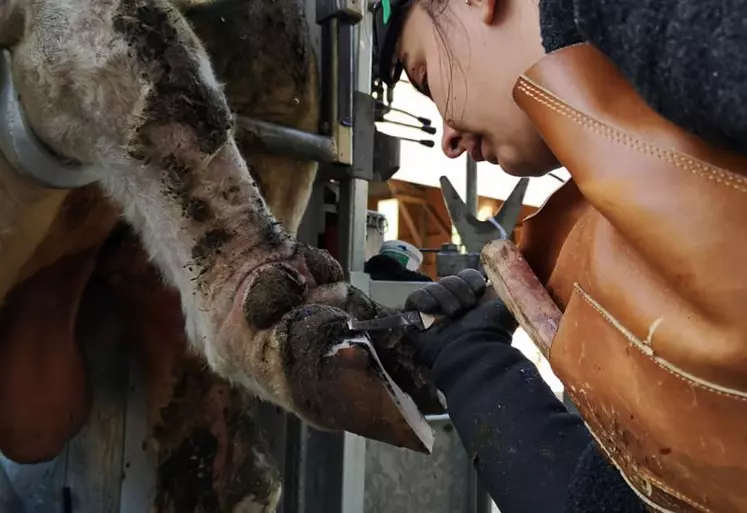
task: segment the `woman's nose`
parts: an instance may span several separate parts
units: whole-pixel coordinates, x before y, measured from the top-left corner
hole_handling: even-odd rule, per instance
[[[444,123],[443,125],[442,148],[445,155],[450,158],[458,158],[466,149],[463,142],[463,138],[461,133]]]

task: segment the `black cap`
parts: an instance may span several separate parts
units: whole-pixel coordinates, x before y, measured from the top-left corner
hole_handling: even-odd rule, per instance
[[[373,74],[379,79],[391,87],[399,80],[402,72],[402,67],[400,62],[394,59],[397,44],[405,18],[415,0],[379,0],[372,6],[373,18],[373,61],[374,65]]]

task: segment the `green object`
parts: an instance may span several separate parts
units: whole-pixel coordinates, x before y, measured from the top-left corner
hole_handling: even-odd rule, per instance
[[[379,253],[393,259],[397,261],[406,267],[410,259],[408,255],[398,252],[392,251],[386,251],[386,250]]]
[[[391,16],[391,7],[390,0],[382,0],[383,12],[383,22],[386,26]]]

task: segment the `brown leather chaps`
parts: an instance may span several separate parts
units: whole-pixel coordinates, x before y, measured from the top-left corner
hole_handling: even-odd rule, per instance
[[[517,81],[513,97],[529,116],[552,151],[573,176],[523,226],[520,243],[522,253],[564,314],[549,351],[550,364],[577,406],[602,451],[653,511],[747,513],[747,236],[747,158],[710,146],[661,117],[649,108],[609,60],[589,44],[579,44],[548,55]]]

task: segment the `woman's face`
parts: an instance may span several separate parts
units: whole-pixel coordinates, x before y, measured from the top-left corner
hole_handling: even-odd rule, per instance
[[[508,173],[519,176],[539,176],[559,166],[529,120],[512,99],[513,86],[520,75],[544,55],[541,43],[537,2],[529,0],[453,0],[423,0],[413,7],[404,24],[398,45],[397,54],[412,84],[435,102],[444,120],[444,152],[450,157],[456,157],[467,151],[477,161],[485,160],[499,165]]]

